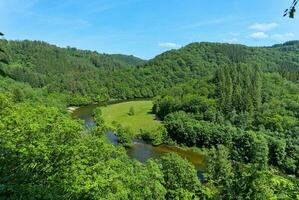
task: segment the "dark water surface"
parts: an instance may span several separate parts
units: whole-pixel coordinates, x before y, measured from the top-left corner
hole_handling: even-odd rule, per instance
[[[139,139],[135,139],[132,148],[128,148],[127,151],[128,155],[133,159],[135,159],[143,163],[147,161],[147,160],[151,158],[158,159],[167,153],[173,152],[177,154],[191,162],[195,167],[198,171],[198,175],[202,182],[204,178],[200,172],[205,170],[204,155],[195,152],[191,150],[186,150],[179,147],[166,145],[154,146],[143,141]],[[103,104],[96,105],[96,104],[90,105],[81,107],[72,112],[72,117],[77,118],[84,120],[86,127],[90,128],[95,125],[92,118],[92,113],[95,108],[99,106],[103,106]],[[115,145],[118,145],[118,141],[117,137],[113,132],[109,131],[107,134],[107,138]]]

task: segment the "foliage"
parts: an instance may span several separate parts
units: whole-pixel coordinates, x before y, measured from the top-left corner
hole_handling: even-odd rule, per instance
[[[12,41],[0,40],[0,99],[0,199],[7,199],[256,199],[298,199],[299,145],[299,90],[298,81],[299,76],[298,41],[292,41],[270,47],[257,48],[244,46],[214,43],[194,43],[180,49],[166,52],[147,62],[129,56],[100,54],[95,52],[78,50],[74,48],[61,48],[39,41]],[[105,136],[106,130],[112,126],[116,128],[120,143],[127,147],[131,145],[133,136],[141,132],[142,136],[157,145],[173,140],[179,145],[202,148],[205,152],[209,152],[205,184],[200,183],[193,165],[173,153],[156,161],[152,160],[142,164],[130,159],[122,146],[114,147]],[[128,99],[156,97],[154,101],[134,101],[95,109],[94,116],[96,127],[91,130],[84,129],[82,121],[72,119],[66,109],[68,105],[77,105],[104,101],[110,99]],[[129,107],[134,107],[134,115],[128,116]],[[119,125],[113,126],[113,121],[117,121]],[[162,122],[157,121],[155,114]]]
[[[1,181],[0,198],[7,199],[163,199],[166,191],[163,185],[163,175],[158,165],[154,162],[150,162],[145,165],[136,162],[129,159],[124,151],[115,147],[107,141],[103,134],[99,134],[95,131],[88,134],[82,134],[83,130],[83,126],[79,123],[69,118],[68,115],[60,113],[58,109],[52,108],[47,108],[41,104],[34,107],[26,103],[21,103],[14,105],[9,96],[1,94],[0,106],[5,106],[1,111],[0,134],[1,138],[0,143],[0,150],[1,154],[0,161],[0,171]],[[100,130],[99,126],[96,130]]]
[[[166,199],[198,199],[197,193],[200,192],[201,185],[196,175],[196,172],[193,166],[182,158],[175,154],[168,154],[162,158],[159,162],[161,166],[161,169],[163,173],[165,183],[164,185],[167,190]]]
[[[140,129],[141,133],[140,134],[143,140],[150,142],[152,145],[156,146],[160,145],[164,143],[167,143],[169,138],[168,138],[166,130],[164,127],[165,126],[160,126],[155,130],[149,131]]]
[[[126,147],[131,147],[133,145],[132,136],[133,135],[129,128],[127,127],[123,127],[122,125],[118,124],[115,126],[117,127],[116,130],[116,134],[118,138],[118,143],[119,143]]]
[[[290,8],[285,10],[283,17],[284,15],[284,17],[288,15],[290,19],[291,18],[294,18],[296,10],[296,6],[298,2],[298,0],[293,0],[292,4]]]
[[[100,54],[96,52],[79,50],[75,48],[61,48],[39,41],[14,41],[0,40],[0,47],[5,50],[5,54],[1,52],[0,59],[5,63],[0,67],[2,76],[8,76],[15,80],[28,83],[33,87],[45,88],[49,92],[65,93],[71,97],[69,100],[72,105],[77,105],[108,100],[109,98],[118,99],[151,98],[159,94],[164,90],[188,81],[201,79],[205,77],[214,75],[219,66],[238,66],[242,65],[249,66],[257,66],[262,71],[278,72],[287,78],[298,83],[298,48],[298,43],[294,42],[290,42],[280,45],[276,45],[272,47],[266,47],[256,48],[237,45],[214,43],[193,43],[179,50],[174,50],[164,53],[145,63],[139,59],[131,56]]]
[[[131,106],[129,110],[128,114],[131,116],[135,115],[135,112],[134,107]]]

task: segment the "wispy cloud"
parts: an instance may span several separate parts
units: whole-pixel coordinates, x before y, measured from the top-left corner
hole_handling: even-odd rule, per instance
[[[263,32],[257,32],[250,34],[250,37],[254,39],[264,39],[270,37],[268,35]]]
[[[195,23],[182,26],[181,29],[189,29],[201,27],[203,26],[214,25],[226,22],[228,20],[224,19],[220,18],[222,19],[215,19],[202,22]]]
[[[295,35],[294,33],[287,33],[283,34],[275,34],[271,35],[271,39],[279,42],[284,42],[292,39],[296,36]]]
[[[176,43],[170,42],[162,42],[158,44],[158,46],[169,49],[177,49],[181,47],[182,46]]]
[[[247,18],[233,17],[235,16],[227,16],[229,17],[215,18],[216,19],[202,20],[202,21],[189,24],[179,27],[179,29],[185,30],[186,29],[190,29],[202,27],[214,25],[223,24],[231,23],[235,22],[239,22]]]
[[[249,29],[256,30],[256,31],[260,31],[262,32],[271,30],[277,27],[278,25],[279,24],[273,22],[271,23],[256,23],[249,26]]]

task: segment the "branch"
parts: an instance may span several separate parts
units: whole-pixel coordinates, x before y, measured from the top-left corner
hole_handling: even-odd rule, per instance
[[[294,18],[296,10],[296,6],[298,2],[298,0],[293,0],[293,2],[290,8],[285,10],[284,15],[282,16],[286,17],[288,14],[289,18]]]

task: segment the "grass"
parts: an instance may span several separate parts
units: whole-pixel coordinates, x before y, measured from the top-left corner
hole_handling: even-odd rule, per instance
[[[149,131],[156,130],[160,125],[161,127],[161,123],[155,119],[155,115],[151,112],[153,104],[153,103],[154,102],[146,100],[148,101],[133,101],[115,104],[106,106],[101,108],[103,116],[105,122],[108,127],[114,128],[113,123],[114,121],[122,125],[122,126],[130,128],[131,130],[134,134],[139,134],[140,130],[141,129]],[[132,107],[134,111],[134,115],[130,115],[129,112]]]

